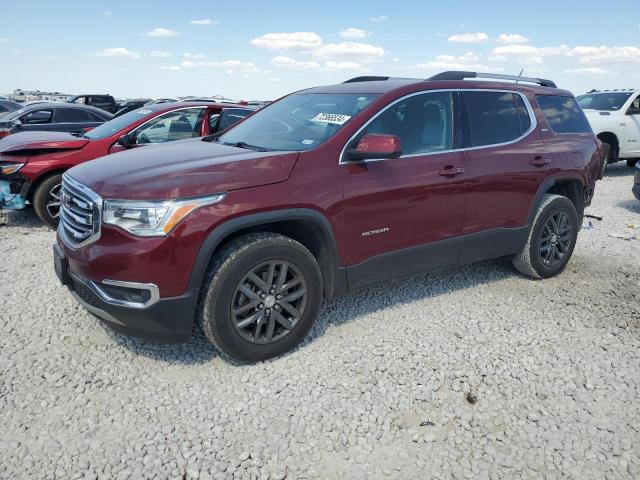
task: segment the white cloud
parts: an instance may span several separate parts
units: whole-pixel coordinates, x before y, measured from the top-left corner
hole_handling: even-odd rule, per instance
[[[209,25],[221,23],[219,21],[215,21],[208,18],[203,18],[205,19],[195,19],[190,21],[191,24],[198,25]]]
[[[232,75],[239,74],[245,76],[249,76],[257,74],[270,75],[272,72],[268,70],[263,70],[252,63],[233,59],[234,60],[216,61],[192,60],[185,60],[179,65],[184,68],[213,68],[224,69],[227,74]]]
[[[2,37],[1,39],[0,37],[0,43],[6,43],[10,40],[7,38]]]
[[[183,57],[189,59],[203,59],[204,57],[204,55],[200,54],[193,54],[191,53],[187,52],[183,54]]]
[[[362,68],[362,65],[357,62],[351,61],[325,61],[325,67],[332,70],[353,70]]]
[[[568,56],[577,58],[580,63],[587,64],[604,64],[621,63],[625,64],[634,63],[640,63],[640,47],[630,46],[618,46],[614,47],[602,46],[577,46],[566,53]]]
[[[562,45],[555,47],[537,47],[529,45],[512,44],[514,45],[507,45],[494,48],[492,52],[494,58],[512,58],[522,63],[530,65],[540,64],[544,63],[544,57],[549,56],[554,56],[567,54],[570,49],[567,45]]]
[[[311,53],[316,57],[331,60],[351,60],[361,62],[371,62],[384,56],[385,52],[382,47],[376,46],[370,44],[354,42],[340,42],[342,43],[326,44],[316,49]]]
[[[448,38],[448,41],[454,43],[481,43],[485,42],[489,40],[488,34],[481,32],[477,32],[475,33],[466,33],[453,35]]]
[[[513,44],[521,43],[525,43],[529,42],[529,39],[521,35],[513,33],[503,33],[498,36],[496,40],[500,43]]]
[[[134,59],[139,59],[141,55],[137,52],[131,51],[123,47],[117,47],[115,48],[107,48],[97,52],[94,52],[92,55],[96,57],[106,58],[111,57],[116,57]]]
[[[102,17],[103,16],[106,17],[112,16],[113,12],[108,10],[101,12]]]
[[[603,75],[607,75],[610,71],[597,67],[584,67],[582,68],[578,68],[568,69],[564,70],[565,73],[572,74],[582,74]]]
[[[388,17],[384,15],[379,16],[371,17],[371,19],[370,20],[375,23],[378,23],[383,22],[388,20]]]
[[[349,38],[353,39],[358,38],[364,38],[372,35],[373,33],[372,31],[355,28],[348,28],[341,31],[339,35],[344,38]]]
[[[491,62],[500,63],[508,61],[508,58],[504,56],[498,55],[492,55],[488,57],[488,60]]]
[[[251,40],[251,44],[263,48],[271,50],[310,50],[318,47],[323,44],[320,36],[314,32],[293,32],[291,33],[269,33],[256,37]]]
[[[144,35],[152,37],[175,37],[179,35],[179,32],[165,28],[159,27],[151,30],[145,33]]]
[[[160,58],[168,58],[173,57],[173,54],[169,52],[163,51],[151,51],[149,55],[153,57]]]
[[[501,70],[494,67],[489,67],[479,63],[479,57],[473,52],[468,52],[461,56],[446,55],[446,54],[436,56],[434,60],[419,63],[415,66],[423,69],[440,70],[469,70],[478,71]]]
[[[310,61],[299,61],[287,56],[278,56],[271,59],[270,63],[277,67],[297,69],[304,69],[319,68],[320,65],[316,62]]]
[[[160,66],[161,71],[162,70],[175,71],[181,70],[181,67],[176,65],[172,65],[174,66]]]

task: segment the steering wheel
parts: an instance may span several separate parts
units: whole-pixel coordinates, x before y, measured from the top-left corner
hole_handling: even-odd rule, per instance
[[[147,137],[145,133],[141,133],[137,139],[136,143],[141,144],[151,143],[149,138]]]

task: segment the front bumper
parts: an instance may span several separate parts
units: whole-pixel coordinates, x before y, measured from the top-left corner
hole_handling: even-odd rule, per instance
[[[156,342],[169,343],[187,342],[191,336],[197,301],[196,296],[189,293],[181,296],[165,298],[154,298],[150,301],[136,302],[126,302],[109,296],[109,292],[104,289],[105,286],[84,278],[69,268],[68,263],[63,250],[57,243],[53,247],[54,253],[55,271],[62,284],[67,286],[74,298],[89,311],[115,330],[124,334]]]
[[[636,199],[640,200],[640,182],[636,183],[634,183],[632,190],[633,193],[636,198]]]

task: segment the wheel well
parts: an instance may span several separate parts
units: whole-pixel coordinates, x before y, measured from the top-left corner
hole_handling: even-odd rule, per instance
[[[618,155],[619,157],[619,142],[617,137],[614,133],[610,132],[602,132],[597,135],[598,139],[607,144],[610,145],[610,157],[609,161],[614,162],[619,160]]]
[[[27,195],[27,200],[32,203],[34,193],[40,185],[44,181],[54,175],[63,174],[67,169],[58,169],[56,170],[51,170],[37,178],[30,186]]]
[[[290,238],[298,242],[307,248],[315,258],[319,265],[323,280],[323,287],[325,296],[331,296],[334,289],[334,272],[336,267],[332,243],[324,229],[315,222],[310,220],[288,220],[284,221],[276,221],[249,227],[232,232],[221,241],[213,253],[214,254],[235,238],[249,233],[258,232],[268,232],[277,233]]]
[[[566,180],[557,182],[546,192],[563,196],[571,200],[575,207],[581,222],[584,210],[584,198],[583,185],[577,180]]]

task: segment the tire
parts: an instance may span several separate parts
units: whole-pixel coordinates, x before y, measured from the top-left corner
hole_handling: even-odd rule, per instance
[[[627,167],[632,168],[634,168],[638,162],[640,160],[638,159],[627,159],[626,162]]]
[[[221,352],[234,359],[243,362],[256,362],[276,356],[288,351],[301,342],[316,320],[322,296],[322,276],[316,259],[304,246],[292,239],[275,233],[259,232],[237,237],[214,256],[204,282],[198,309],[198,321],[205,335]],[[285,278],[280,280],[283,270]],[[298,313],[297,318],[290,309]],[[290,303],[284,301],[291,298]],[[272,281],[268,282],[270,274]]]
[[[62,181],[62,174],[56,174],[47,178],[39,184],[33,196],[33,204],[36,214],[44,223],[52,228],[56,229],[59,221],[59,210],[60,206],[59,195],[59,191]],[[56,197],[58,197],[56,202]]]
[[[523,249],[513,260],[514,267],[525,275],[539,279],[555,276],[565,268],[573,252],[576,243],[578,231],[580,227],[575,206],[568,198],[559,195],[545,194],[534,219],[526,244]],[[553,235],[552,218],[560,225],[560,235]],[[543,259],[543,253],[548,253],[554,257],[548,260]],[[570,227],[570,231],[566,233],[562,225]],[[553,240],[558,240],[554,247]]]

